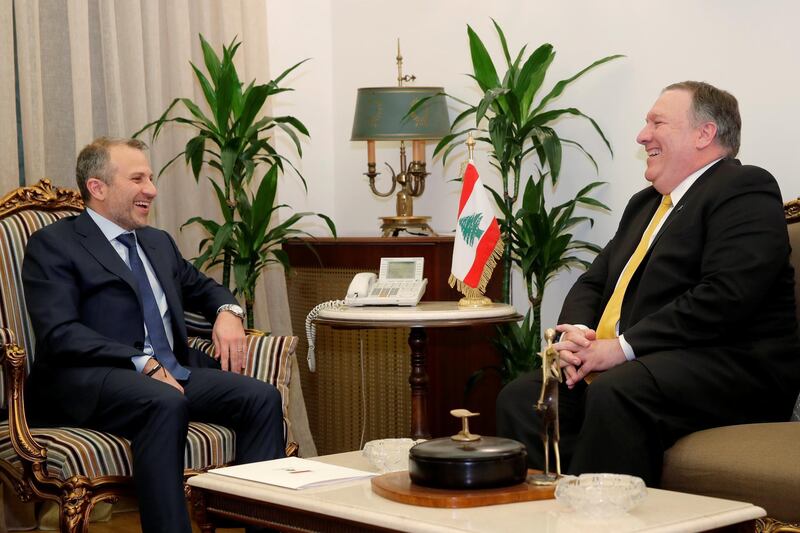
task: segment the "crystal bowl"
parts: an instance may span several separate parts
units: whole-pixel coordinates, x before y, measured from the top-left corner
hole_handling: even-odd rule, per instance
[[[409,451],[412,446],[421,441],[416,441],[409,438],[390,438],[386,439],[373,440],[366,443],[362,451],[362,455],[367,458],[371,465],[381,473],[393,472],[397,471],[408,470]]]
[[[558,481],[555,493],[556,499],[578,513],[595,518],[606,518],[621,515],[631,510],[645,498],[647,493],[645,484],[641,478],[626,475],[597,473],[599,474],[583,474],[577,477],[573,476],[565,476]]]

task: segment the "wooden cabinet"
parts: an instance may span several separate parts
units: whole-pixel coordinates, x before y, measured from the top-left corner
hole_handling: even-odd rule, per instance
[[[349,283],[355,273],[365,271],[377,272],[381,257],[421,257],[425,258],[424,275],[428,280],[424,301],[453,301],[462,296],[448,285],[453,245],[453,237],[407,237],[403,238],[332,238],[295,240],[285,245],[293,269],[286,275],[294,331],[302,338],[298,351],[303,389],[309,414],[309,422],[320,454],[356,449],[364,441],[379,438],[407,436],[410,417],[408,376],[410,367],[407,329],[352,331],[320,327],[317,334],[317,373],[310,373],[305,362],[307,344],[303,334],[305,316],[314,305],[323,301],[343,298]],[[466,385],[471,375],[481,369],[498,365],[499,357],[491,341],[496,331],[495,325],[465,328],[428,329],[427,371],[429,378],[428,417],[432,434],[436,437],[456,433],[460,428],[458,421],[449,414],[450,409],[464,407],[482,414],[470,425],[476,433],[493,435],[495,431],[495,400],[501,386],[498,374],[490,369],[467,393]],[[494,300],[499,300],[500,273],[496,272],[486,293]]]

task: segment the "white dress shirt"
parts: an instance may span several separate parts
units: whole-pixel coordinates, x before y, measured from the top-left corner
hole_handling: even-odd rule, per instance
[[[138,253],[145,268],[146,274],[163,321],[165,330],[170,347],[174,347],[174,343],[170,313],[165,294],[147,256],[142,249],[137,239],[136,245]],[[129,232],[112,221],[87,207],[86,212],[97,225],[124,262],[130,267],[127,247],[116,239],[119,235]],[[146,363],[154,353],[149,337],[146,326],[144,326],[145,341],[143,351],[147,355],[139,356],[132,356],[132,361],[137,371],[142,372]]]

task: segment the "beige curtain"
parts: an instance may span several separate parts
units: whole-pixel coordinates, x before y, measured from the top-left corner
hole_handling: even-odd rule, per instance
[[[175,97],[188,97],[197,102],[203,101],[202,92],[195,80],[189,62],[205,70],[198,34],[202,34],[219,51],[236,37],[243,43],[236,56],[238,73],[245,83],[253,79],[263,83],[271,78],[267,62],[266,13],[265,0],[14,0],[24,155],[26,181],[31,184],[46,176],[61,186],[75,187],[74,164],[78,150],[97,136],[129,136],[160,115]],[[218,203],[206,179],[197,184],[189,170],[180,159],[158,179],[159,196],[151,223],[173,234],[186,258],[195,256],[203,233],[199,227],[179,228],[188,218],[198,215],[219,219]],[[292,334],[283,270],[269,268],[264,274],[256,296],[255,327],[278,334]],[[0,117],[4,124],[14,124],[11,1],[0,0],[0,55],[8,61],[0,61]],[[156,172],[181,150],[191,135],[186,127],[170,126],[151,148],[151,164]],[[304,456],[317,454],[309,431],[298,378],[292,381],[292,430]],[[17,169],[16,135],[1,135],[0,154],[5,168]],[[17,171],[3,175],[5,191],[18,185]]]
[[[12,3],[7,0],[0,0],[0,59],[0,113],[0,124],[2,124],[2,135],[0,135],[0,196],[18,186],[19,182],[17,147],[17,131],[15,105],[15,78],[14,65]]]
[[[59,185],[74,187],[74,160],[80,148],[99,135],[128,136],[159,116],[174,97],[189,97],[202,102],[202,92],[195,81],[189,62],[204,68],[198,34],[202,33],[217,50],[237,36],[244,43],[237,55],[237,67],[243,80],[269,80],[266,47],[266,8],[260,0],[15,0],[22,124],[26,181],[31,184],[46,176]],[[199,214],[217,219],[219,213],[214,193],[206,179],[197,184],[182,160],[177,162],[158,180],[159,194],[153,224],[172,233],[186,257],[193,257],[204,232],[197,226],[179,229],[186,220]],[[190,134],[187,128],[177,126],[169,128],[151,148],[151,162],[156,172],[182,149]],[[0,88],[0,120],[13,125],[13,62],[3,62],[2,80],[11,79],[10,90],[5,80]],[[16,150],[14,135],[7,135],[0,146],[4,169],[15,168]],[[256,327],[271,330],[266,296],[263,286],[256,304]],[[11,5],[5,2],[0,10],[0,28],[10,27]],[[1,32],[0,53],[9,58],[11,32]],[[6,191],[15,185],[13,174],[3,186]]]
[[[28,185],[46,176],[58,185],[75,187],[74,165],[77,152],[96,136],[128,136],[159,116],[175,97],[188,97],[199,103],[204,98],[188,62],[205,70],[198,35],[202,34],[219,51],[236,37],[243,43],[237,54],[237,67],[242,80],[264,82],[271,78],[267,63],[266,8],[263,0],[14,0],[25,172]],[[219,219],[218,203],[206,179],[197,184],[188,168],[179,160],[158,179],[159,196],[151,223],[173,234],[186,258],[196,256],[200,239],[204,237],[200,227],[179,228],[188,218],[198,215]],[[0,141],[3,188],[7,192],[18,184],[14,99],[12,0],[0,0],[0,107],[0,119],[5,126]],[[256,327],[279,334],[292,334],[283,271],[270,270],[264,274],[256,303]],[[310,434],[298,379],[293,379],[290,415],[294,437],[305,456],[317,454]],[[191,136],[186,127],[170,126],[150,150],[151,163],[155,172],[180,151]]]

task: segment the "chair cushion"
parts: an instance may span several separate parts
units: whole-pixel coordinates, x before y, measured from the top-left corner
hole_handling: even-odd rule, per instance
[[[47,466],[48,474],[62,480],[66,480],[74,475],[82,475],[92,478],[100,476],[117,476],[130,477],[132,473],[132,458],[129,440],[109,434],[84,428],[61,427],[57,428],[30,429],[34,438],[47,449],[48,457]],[[186,469],[197,471],[212,467],[222,466],[233,461],[235,456],[235,438],[232,431],[222,426],[206,423],[190,422],[184,458]],[[21,473],[22,466],[10,442],[7,422],[0,425],[0,459]]]
[[[800,423],[796,422],[748,424],[715,428],[690,434],[680,440],[665,453],[661,488],[690,493],[750,502],[765,509],[771,518],[791,522],[800,522],[800,506],[797,502],[797,496],[800,492],[800,449],[797,445],[800,440]]]

